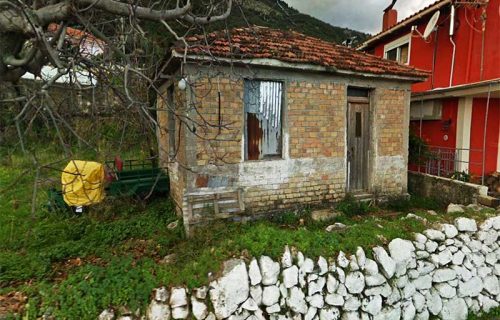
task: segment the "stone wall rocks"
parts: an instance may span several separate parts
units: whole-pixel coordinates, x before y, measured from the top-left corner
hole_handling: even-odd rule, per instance
[[[286,248],[280,263],[265,256],[250,261],[248,265],[242,260],[234,259],[225,263],[222,276],[207,287],[197,288],[190,293],[186,289],[177,287],[171,289],[157,288],[146,315],[147,319],[185,319],[193,317],[198,320],[214,320],[218,319],[249,320],[271,319],[280,320],[390,319],[428,319],[432,317],[454,320],[465,320],[469,313],[487,312],[500,305],[500,246],[498,241],[500,230],[500,216],[485,221],[478,228],[474,220],[466,218],[457,218],[453,225],[446,224],[415,235],[415,241],[393,239],[386,248],[380,247],[373,248],[373,260],[367,257],[362,247],[357,249],[355,255],[349,256],[342,252],[335,257],[328,258],[320,257],[316,263],[299,252]],[[99,319],[113,319],[114,315],[110,310],[104,310]]]
[[[422,173],[408,171],[408,192],[413,195],[417,195],[422,197],[433,198],[444,203],[451,203],[465,205],[476,203],[477,199],[482,196],[487,195],[488,191],[488,187],[470,183],[468,183],[454,179],[439,177]],[[453,205],[449,208],[460,212],[460,207]]]

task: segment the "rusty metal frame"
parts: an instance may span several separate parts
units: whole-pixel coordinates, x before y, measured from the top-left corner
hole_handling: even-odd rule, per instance
[[[243,99],[243,114],[244,120],[243,124],[244,142],[244,161],[259,161],[280,160],[284,159],[284,147],[285,149],[284,140],[285,126],[286,126],[284,117],[286,114],[286,98],[285,100],[287,89],[287,80],[280,78],[249,78],[244,78],[244,81],[267,82],[277,82],[281,84],[281,98],[280,121],[280,145],[279,149],[280,153],[279,155],[271,156],[265,158],[259,159],[254,159],[250,160],[248,157],[248,146],[249,140],[247,127],[248,119],[247,112],[245,108],[245,96]]]

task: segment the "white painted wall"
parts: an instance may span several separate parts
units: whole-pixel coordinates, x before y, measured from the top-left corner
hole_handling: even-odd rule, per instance
[[[465,97],[459,99],[458,108],[457,122],[456,141],[456,149],[469,149],[470,147],[471,120],[472,116],[472,107],[473,97]],[[459,150],[458,161],[466,161],[464,162],[458,162],[456,170],[468,172],[469,170],[469,166],[468,164],[470,153],[468,150]]]
[[[499,131],[499,135],[497,151],[497,172],[500,172],[500,129]]]
[[[58,83],[63,83],[67,84],[71,82],[72,83],[78,83],[81,85],[96,85],[96,80],[91,73],[87,70],[78,70],[76,71],[72,71],[58,78],[55,82]],[[42,67],[41,73],[41,77],[36,77],[31,73],[29,72],[22,76],[23,79],[36,80],[41,80],[48,81],[52,78],[57,75],[57,68],[50,65],[45,65],[47,66]]]

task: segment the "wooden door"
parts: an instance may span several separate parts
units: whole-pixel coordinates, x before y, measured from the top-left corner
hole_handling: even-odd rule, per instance
[[[369,103],[349,102],[348,107],[347,150],[348,187],[348,191],[357,192],[366,191],[368,188],[368,177],[369,145],[370,141],[369,132]]]

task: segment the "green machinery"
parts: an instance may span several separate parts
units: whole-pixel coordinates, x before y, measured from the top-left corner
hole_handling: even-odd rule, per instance
[[[162,169],[158,167],[157,163],[156,159],[138,160],[123,160],[118,159],[114,161],[107,161],[105,166],[106,168],[108,181],[105,187],[105,192],[107,197],[133,197],[146,198],[157,194],[168,193],[169,189],[169,179]],[[67,209],[70,207],[64,202],[62,191],[52,188],[48,190],[48,207],[50,210]]]

